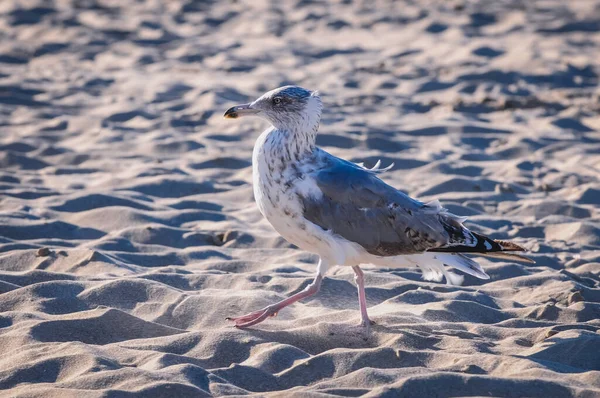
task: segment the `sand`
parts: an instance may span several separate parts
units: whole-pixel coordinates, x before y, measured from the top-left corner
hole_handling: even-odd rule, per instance
[[[417,397],[488,396],[594,397],[600,395],[600,8],[598,1],[474,1],[335,2],[327,5],[303,0],[279,2],[111,1],[8,1],[0,4],[0,397],[195,397],[212,395]],[[314,275],[316,257],[285,242],[262,218],[253,201],[250,164],[254,140],[267,125],[259,119],[225,120],[221,116],[228,107],[251,100],[269,89],[292,83],[321,91],[325,110],[318,143],[333,154],[355,161],[396,163],[383,179],[424,201],[438,199],[455,214],[469,216],[468,227],[499,239],[510,239],[530,249],[535,265],[480,259],[491,280],[483,281],[467,276],[462,287],[423,282],[417,269],[365,268],[370,315],[377,323],[368,337],[358,325],[360,317],[352,272],[347,268],[332,268],[319,294],[283,310],[278,316],[247,330],[235,330],[224,318],[253,311],[305,288]]]

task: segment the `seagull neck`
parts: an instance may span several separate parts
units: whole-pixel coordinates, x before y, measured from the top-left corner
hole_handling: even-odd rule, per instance
[[[293,162],[301,160],[304,157],[313,153],[316,147],[316,141],[317,127],[312,130],[307,130],[303,128],[285,128],[287,129],[274,128],[271,134],[273,135],[272,145],[276,146],[279,152],[283,154],[283,158],[289,161]]]

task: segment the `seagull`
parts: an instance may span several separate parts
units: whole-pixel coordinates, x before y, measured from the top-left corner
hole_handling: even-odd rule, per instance
[[[254,147],[252,160],[253,174],[253,190],[258,209],[280,235],[301,249],[319,255],[316,277],[305,289],[281,301],[245,315],[228,319],[241,328],[250,327],[278,314],[281,309],[318,292],[328,268],[332,266],[350,266],[354,273],[358,291],[361,325],[367,328],[374,323],[368,316],[364,277],[360,264],[371,264],[384,267],[416,266],[421,269],[425,280],[441,282],[444,277],[448,285],[460,285],[464,277],[446,269],[450,267],[481,279],[490,279],[479,264],[464,254],[480,255],[533,263],[529,258],[513,253],[526,250],[515,243],[492,239],[470,230],[463,225],[467,218],[453,215],[437,201],[426,203],[416,200],[382,181],[378,176],[392,167],[380,168],[380,162],[371,168],[336,157],[315,145],[323,107],[319,93],[296,86],[285,86],[267,92],[253,102],[232,107],[225,112],[224,117],[230,119],[252,116],[262,117],[272,125],[258,137]]]

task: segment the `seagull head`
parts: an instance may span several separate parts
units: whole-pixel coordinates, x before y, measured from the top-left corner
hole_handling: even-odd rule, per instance
[[[250,115],[258,116],[268,121],[277,129],[291,129],[316,130],[320,120],[322,106],[320,98],[317,91],[310,91],[297,86],[284,86],[268,92],[264,94],[253,102],[232,107],[225,112],[224,117],[233,119]]]

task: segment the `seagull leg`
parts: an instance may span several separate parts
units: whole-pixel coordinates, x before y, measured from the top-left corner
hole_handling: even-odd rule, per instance
[[[351,266],[355,274],[355,281],[358,287],[359,303],[361,314],[361,325],[368,328],[375,323],[369,319],[367,311],[367,306],[365,289],[364,280],[364,274],[358,265],[356,266]]]
[[[321,260],[320,260],[317,274],[313,282],[300,292],[293,295],[288,298],[257,311],[235,318],[226,318],[226,319],[234,322],[236,327],[240,328],[252,326],[265,320],[266,318],[276,316],[279,311],[285,307],[302,299],[314,295],[319,291],[323,278],[323,276],[327,268]]]

